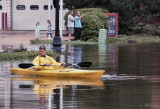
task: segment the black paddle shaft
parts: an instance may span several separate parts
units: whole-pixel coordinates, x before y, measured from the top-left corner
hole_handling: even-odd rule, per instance
[[[77,65],[82,67],[88,67],[92,65],[92,62],[81,62],[77,64],[67,64],[67,65]],[[21,63],[21,64],[19,64],[19,66],[20,68],[29,68],[29,67],[36,66],[34,64],[31,64],[31,63]],[[39,66],[44,66],[44,65],[39,65]],[[58,64],[57,65],[58,65]],[[37,65],[36,65],[37,66]]]

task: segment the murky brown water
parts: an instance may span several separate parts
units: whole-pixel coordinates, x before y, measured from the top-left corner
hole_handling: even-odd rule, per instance
[[[22,61],[6,61],[0,62],[0,108],[13,109],[39,109],[37,108],[46,109],[110,109],[160,109],[160,55],[160,44],[153,43],[151,44],[131,44],[122,46],[113,44],[107,45],[63,45],[62,48],[63,53],[57,60],[68,63],[77,63],[85,61],[89,61],[93,62],[93,66],[83,69],[105,69],[106,71],[103,76],[99,79],[63,79],[40,77],[27,77],[12,75],[10,73],[9,68],[14,67],[18,67],[18,64],[22,62],[32,62],[28,60]],[[37,49],[39,45],[35,45],[30,48]],[[47,48],[49,49],[52,47],[48,44]]]

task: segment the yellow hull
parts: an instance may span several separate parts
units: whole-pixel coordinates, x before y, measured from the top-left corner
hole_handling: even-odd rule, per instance
[[[61,78],[100,78],[102,76],[105,71],[106,70],[84,70],[76,69],[66,68],[62,68],[51,70],[39,70],[27,69],[15,68],[11,68],[10,71],[16,75],[32,75],[45,76],[49,76]]]

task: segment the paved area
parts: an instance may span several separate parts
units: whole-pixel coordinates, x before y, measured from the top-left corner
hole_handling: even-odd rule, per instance
[[[30,40],[35,40],[36,38],[35,36],[35,32],[33,31],[0,31],[0,45],[19,45],[21,44],[26,45],[30,45]],[[42,31],[39,36],[39,39],[42,40],[49,40],[46,36],[46,31]],[[66,36],[62,36],[61,38],[62,40],[66,40],[69,38]],[[67,31],[63,32],[67,35]],[[52,40],[51,38],[50,40]]]

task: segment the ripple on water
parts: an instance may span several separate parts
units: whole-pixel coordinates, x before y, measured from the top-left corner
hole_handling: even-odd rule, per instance
[[[102,75],[101,79],[104,80],[126,80],[139,79],[146,78],[148,76],[137,76],[131,75],[133,76],[123,75]]]

